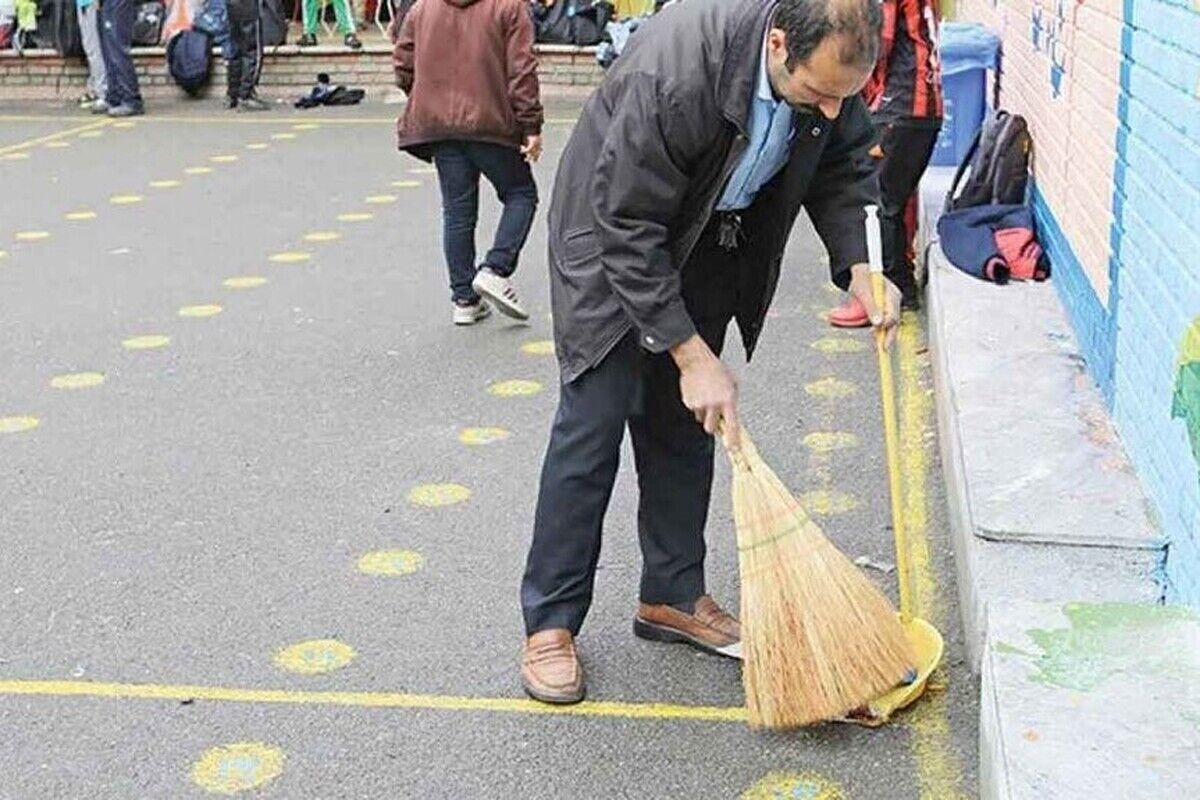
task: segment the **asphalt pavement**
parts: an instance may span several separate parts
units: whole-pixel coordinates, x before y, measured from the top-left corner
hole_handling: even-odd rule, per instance
[[[553,715],[522,697],[516,669],[521,633],[517,591],[558,380],[550,339],[544,219],[553,172],[579,105],[551,104],[545,157],[536,170],[544,202],[515,282],[533,316],[528,326],[495,317],[468,330],[451,326],[436,180],[429,167],[394,151],[392,105],[237,116],[209,104],[155,105],[151,115],[119,125],[51,106],[0,107],[0,774],[0,798],[185,798],[217,791],[275,798],[912,798],[937,799],[975,796],[977,685],[964,665],[921,318],[910,314],[897,351],[919,610],[946,634],[948,662],[921,703],[879,731],[832,724],[792,733],[762,733],[745,727],[738,664],[631,636],[639,570],[632,461],[627,451],[608,517],[593,609],[580,639],[591,702]],[[867,334],[830,330],[821,314],[836,301],[817,238],[805,220],[798,224],[758,355],[748,367],[732,334],[725,355],[742,376],[744,421],[764,455],[848,556],[869,559],[868,574],[896,596],[876,376]],[[738,588],[727,468],[720,456],[709,530],[709,589],[735,610]],[[483,191],[480,250],[498,217],[493,193]]]

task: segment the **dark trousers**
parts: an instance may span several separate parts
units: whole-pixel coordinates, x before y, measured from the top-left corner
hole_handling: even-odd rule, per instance
[[[503,207],[492,246],[482,263],[504,278],[512,275],[532,224],[538,201],[537,190],[529,164],[516,149],[484,142],[446,141],[435,144],[434,155],[443,202],[443,246],[450,277],[452,299],[459,303],[478,303],[479,297],[470,286],[476,272],[475,231],[478,217],[479,179],[482,174],[492,184]]]
[[[705,530],[713,475],[714,441],[681,402],[678,370],[669,353],[654,355],[642,350],[633,331],[595,367],[562,388],[542,471],[531,546],[520,592],[527,634],[551,628],[566,628],[577,635],[591,602],[595,572],[601,546],[602,525],[618,469],[620,446],[627,426],[632,440],[639,485],[638,530],[643,562],[639,599],[652,604],[687,603],[705,593]],[[684,300],[701,336],[719,355],[736,303],[738,258],[716,244],[717,225],[710,224],[684,270]]]
[[[262,43],[260,0],[232,0],[228,5],[233,54],[227,65],[227,93],[229,97],[237,99],[247,98],[254,94],[261,72],[263,47]]]
[[[106,102],[111,108],[120,105],[143,106],[136,72],[131,55],[133,27],[137,12],[137,3],[133,0],[104,0],[101,6],[100,29],[100,38],[107,79],[107,91]]]
[[[921,178],[929,162],[938,134],[938,128],[906,125],[901,122],[882,126],[880,133],[880,147],[883,152],[879,176],[881,196],[881,226],[884,239],[887,273],[902,291],[907,294],[915,290],[914,270],[911,249],[916,227],[906,219],[911,216],[909,209],[915,201],[915,193]]]

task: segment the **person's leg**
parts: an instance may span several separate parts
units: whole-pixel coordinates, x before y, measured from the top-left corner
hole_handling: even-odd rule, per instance
[[[116,51],[118,48],[114,29],[112,23],[112,18],[117,0],[109,0],[101,5],[98,20],[98,28],[102,57],[104,61],[107,81],[105,97],[106,105],[111,106],[118,105],[121,101],[117,79]]]
[[[560,400],[542,470],[533,534],[521,589],[521,600],[527,636],[550,629],[566,629],[574,636],[579,632],[591,602],[596,564],[600,553],[602,525],[615,480],[625,425],[637,388],[641,354],[636,335],[630,334],[598,365],[561,389]]]
[[[640,601],[651,604],[687,605],[705,593],[704,560],[706,551],[704,538],[713,476],[714,441],[682,403],[679,371],[669,354],[644,355],[642,404],[629,423],[639,482],[638,529],[643,558]],[[684,269],[683,296],[700,335],[718,357],[722,352],[726,331],[735,309],[739,265],[735,253],[717,245],[716,222],[706,230]]]
[[[78,19],[89,72],[88,77],[88,92],[98,98],[104,100],[107,94],[107,82],[103,51],[100,41],[99,0],[94,0],[89,5],[78,9]]]
[[[231,11],[236,6],[232,2],[230,6],[229,23],[231,54],[226,63],[227,69],[227,106],[231,107],[235,106],[240,95],[240,89],[242,81],[243,54],[246,44],[243,40],[243,26],[240,21]]]
[[[356,32],[354,16],[350,0],[330,0],[333,6],[337,23],[338,32],[344,37]]]
[[[305,36],[315,37],[323,10],[322,0],[303,0],[302,7],[303,32]]]
[[[243,23],[244,27],[243,42],[245,47],[243,51],[241,84],[239,96],[244,99],[252,98],[256,94],[256,90],[261,74],[263,50],[261,11],[261,0],[254,0],[253,4],[254,10],[253,18]]]
[[[916,127],[897,124],[887,127],[881,142],[884,156],[880,167],[881,223],[884,240],[885,271],[902,292],[907,306],[918,305],[913,263],[909,256],[910,243],[906,222],[906,211],[930,159],[938,132],[936,128]]]
[[[483,265],[502,277],[510,277],[516,270],[520,253],[526,241],[534,219],[538,202],[537,188],[529,164],[516,149],[488,143],[471,143],[470,148],[474,163],[493,186],[503,209],[495,234],[492,247],[485,256]]]
[[[102,7],[103,31],[107,73],[109,84],[110,106],[126,106],[140,112],[144,106],[131,53],[133,28],[137,10],[134,0],[104,0]]]
[[[479,172],[460,142],[440,142],[435,146],[434,155],[443,207],[443,247],[449,273],[453,301],[461,305],[479,303],[479,297],[471,286],[476,271],[475,258],[475,233],[478,210],[478,192]]]

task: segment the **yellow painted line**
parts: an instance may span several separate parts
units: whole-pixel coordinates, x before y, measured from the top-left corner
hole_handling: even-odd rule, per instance
[[[30,158],[30,153],[26,151],[18,151],[1,155],[0,156],[0,160],[11,161],[22,160],[26,160]]]
[[[902,511],[907,526],[908,550],[897,557],[906,560],[913,587],[912,600],[914,615],[930,622],[936,627],[944,627],[946,607],[937,581],[929,544],[927,482],[929,466],[927,450],[932,444],[926,435],[931,429],[931,399],[922,373],[926,371],[917,354],[922,346],[921,330],[916,314],[906,313],[898,341],[900,413],[900,455],[904,480]],[[946,692],[930,691],[901,719],[911,732],[910,743],[916,762],[920,800],[967,800],[963,790],[962,767],[952,747],[953,734],[949,727]]]
[[[0,155],[19,151],[49,142],[68,137],[109,125],[110,120],[99,121],[61,131],[3,147],[0,147]],[[57,120],[71,120],[71,117],[58,117]]]
[[[97,216],[96,212],[89,210],[81,210],[79,211],[69,212],[64,215],[64,219],[72,221],[81,221],[95,219]]]
[[[508,713],[539,715],[684,721],[746,722],[746,711],[741,707],[695,706],[649,703],[605,701],[586,701],[577,705],[556,706],[525,699],[432,695],[386,692],[286,690],[187,685],[171,685],[49,680],[2,680],[0,684],[0,696],[89,697],[93,698],[183,701],[187,700],[257,704],[327,706]]]

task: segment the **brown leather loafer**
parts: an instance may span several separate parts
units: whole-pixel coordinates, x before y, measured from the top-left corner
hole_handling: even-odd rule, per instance
[[[567,629],[550,629],[535,633],[527,638],[522,655],[521,676],[524,689],[529,696],[540,701],[553,704],[570,704],[582,701],[585,695],[584,672],[575,648],[572,634]]]
[[[688,614],[669,605],[653,605],[641,603],[634,621],[634,634],[640,638],[653,641],[679,643],[686,643],[703,651],[731,658],[741,659],[740,625],[737,619],[720,608],[710,596],[704,595],[697,599],[693,614]]]

